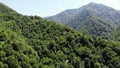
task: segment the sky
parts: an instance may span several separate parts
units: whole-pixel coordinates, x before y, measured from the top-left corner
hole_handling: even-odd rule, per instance
[[[103,4],[118,10],[120,10],[120,0],[0,0],[0,2],[4,3],[6,5],[18,12],[24,15],[35,15],[39,16],[44,17],[55,15],[58,13],[59,13],[67,9],[74,9],[79,8],[84,5],[85,5],[91,2]]]

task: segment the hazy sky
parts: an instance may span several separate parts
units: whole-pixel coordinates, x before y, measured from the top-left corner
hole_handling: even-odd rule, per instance
[[[120,0],[0,0],[0,2],[4,3],[5,4],[18,12],[25,15],[37,15],[42,17],[54,15],[64,10],[69,9],[78,8],[82,6],[91,2],[99,3],[104,4],[108,6],[112,7],[118,10],[120,10]]]

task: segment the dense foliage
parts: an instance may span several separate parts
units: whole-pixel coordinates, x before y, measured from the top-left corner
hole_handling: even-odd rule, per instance
[[[109,41],[99,38],[95,36],[91,36],[85,35],[71,28],[61,25],[57,23],[51,22],[43,19],[37,16],[24,16],[20,14],[17,13],[6,6],[5,6],[2,4],[0,4],[0,6],[2,10],[0,10],[0,65],[1,67],[0,68],[21,68],[19,67],[26,68],[120,68],[120,44],[119,42]],[[3,12],[2,13],[3,10],[7,10]]]
[[[117,41],[119,41],[120,43],[120,27],[117,27],[119,28],[115,28],[117,29],[111,33],[110,34],[106,36],[106,39]]]
[[[4,28],[1,26],[0,27],[0,68],[20,68],[20,67],[24,68],[28,68],[33,67],[37,64],[38,64],[38,60],[39,58],[37,54],[32,47],[28,45],[25,41],[24,37],[22,36],[18,36],[20,35],[8,29]]]

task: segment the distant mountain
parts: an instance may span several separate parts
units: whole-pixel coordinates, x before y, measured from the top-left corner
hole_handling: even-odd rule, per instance
[[[119,25],[120,25],[120,13],[116,10],[112,8],[101,4],[93,3],[89,3],[89,4],[84,6],[77,9],[66,10],[54,16],[48,17],[45,19],[52,21],[56,21],[63,24],[70,26],[73,28],[74,28],[84,33],[92,34],[100,36],[103,36],[108,34],[112,32],[114,29],[115,28]]]
[[[0,68],[120,68],[120,44],[119,42],[104,40],[106,39],[102,39],[96,36],[92,36],[86,35],[78,31],[66,26],[56,23],[57,22],[48,21],[40,17],[36,16],[25,16],[16,12],[3,4],[0,4]]]
[[[119,27],[117,28],[116,29],[116,30],[106,36],[106,39],[117,41],[119,41],[120,43],[120,27]]]

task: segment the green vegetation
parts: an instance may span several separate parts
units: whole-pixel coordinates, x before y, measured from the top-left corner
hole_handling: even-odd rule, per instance
[[[21,68],[19,67],[25,68],[29,68],[35,66],[38,62],[39,57],[38,56],[37,54],[32,47],[28,45],[25,41],[24,37],[19,35],[19,34],[16,33],[8,29],[2,28],[2,26],[0,26],[0,68]]]
[[[106,39],[117,41],[119,41],[120,43],[120,27],[117,27],[119,28],[115,28],[117,29],[110,34],[106,36]]]
[[[0,4],[0,8],[1,6],[3,10],[0,10],[0,68],[120,68],[120,44],[119,42],[109,41],[102,39],[98,37],[94,36],[85,35],[71,28],[61,25],[57,23],[45,20],[37,16],[24,16],[15,12],[16,11],[11,10],[7,7],[3,6],[3,4]],[[5,12],[1,12],[4,10],[6,10]]]

